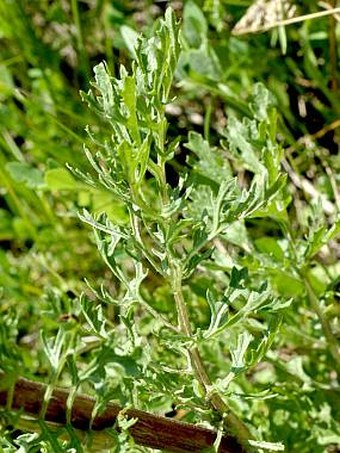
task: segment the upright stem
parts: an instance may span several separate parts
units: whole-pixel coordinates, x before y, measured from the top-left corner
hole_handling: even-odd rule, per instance
[[[338,87],[337,61],[337,47],[336,24],[336,20],[334,16],[335,15],[331,15],[329,19],[329,46],[330,58],[329,56],[330,64],[330,74],[331,90],[336,91]],[[336,8],[336,0],[331,0],[331,7]]]
[[[226,429],[238,439],[242,445],[249,449],[249,445],[248,440],[253,437],[247,427],[232,411],[216,390],[212,390],[212,383],[204,365],[197,346],[193,346],[188,351],[190,360],[190,364],[196,378],[202,387],[206,397],[210,402],[213,408],[223,416]],[[187,308],[182,289],[182,277],[181,268],[177,263],[173,263],[171,270],[171,283],[178,315],[178,322],[180,331],[189,338],[193,336],[192,328],[191,327]]]
[[[334,365],[339,377],[340,375],[340,353],[338,347],[338,343],[336,338],[333,333],[329,322],[327,318],[323,313],[319,305],[319,301],[312,287],[308,275],[302,275],[302,277],[307,293],[312,310],[316,313],[322,327],[323,332],[329,347],[329,350],[333,358],[335,363]]]
[[[339,376],[340,376],[340,355],[338,347],[338,342],[332,331],[329,321],[320,308],[318,298],[314,291],[310,281],[310,279],[306,271],[301,270],[296,264],[295,269],[297,273],[300,277],[304,285],[309,301],[311,307],[314,312],[317,316],[319,320],[325,337],[329,347],[329,350],[335,362],[335,367]],[[291,251],[294,257],[295,263],[299,261],[297,252],[296,250],[294,237],[292,233],[291,228],[288,227],[282,222],[281,227],[286,236],[287,236]]]
[[[81,26],[81,22],[78,5],[78,0],[72,0],[71,5],[73,17],[76,28],[76,32],[77,44],[80,67],[83,73],[84,77],[89,78],[89,64],[87,55],[84,43],[82,30]]]
[[[212,383],[204,365],[197,346],[193,346],[188,349],[188,353],[191,367],[197,380],[203,389],[205,396],[210,402],[213,408],[222,416],[226,430],[234,436],[247,451],[251,451],[249,440],[252,436],[246,425],[236,416],[225,402],[217,391],[212,389]],[[193,338],[193,332],[191,326],[186,302],[185,301],[182,288],[182,266],[168,249],[170,273],[169,281],[175,300],[178,319],[178,330],[189,338]],[[160,169],[161,183],[160,199],[163,207],[169,203],[169,197],[166,178],[164,161],[160,159],[157,164]],[[164,151],[164,134],[159,147]]]

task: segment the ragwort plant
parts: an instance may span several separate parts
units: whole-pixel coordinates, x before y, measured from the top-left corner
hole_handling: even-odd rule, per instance
[[[176,102],[171,91],[180,55],[180,29],[170,9],[151,39],[138,38],[131,70],[121,66],[118,77],[113,77],[104,63],[95,67],[93,89],[82,97],[98,115],[99,122],[88,129],[89,137],[84,151],[93,170],[73,169],[83,190],[86,184],[93,190],[111,196],[112,202],[99,216],[97,209],[82,212],[81,219],[92,227],[99,252],[113,275],[102,288],[89,279],[89,290],[72,301],[52,290],[45,296],[51,306],[40,339],[49,362],[39,369],[41,358],[25,356],[26,366],[50,376],[42,417],[54,388],[59,382],[72,384],[68,404],[70,409],[77,390],[94,392],[96,398],[95,417],[111,400],[156,412],[166,412],[173,404],[185,410],[185,419],[193,423],[207,423],[222,432],[231,432],[248,449],[283,451],[283,442],[288,451],[323,452],[327,446],[340,442],[334,407],[339,398],[334,375],[340,363],[335,334],[337,267],[320,265],[314,257],[339,233],[340,223],[334,214],[332,227],[324,214],[322,200],[301,211],[295,219],[291,212],[292,192],[281,169],[283,150],[277,139],[277,115],[268,92],[260,85],[255,85],[245,120],[229,115],[227,128],[220,131],[220,147],[214,147],[198,133],[190,132],[185,140],[169,138],[166,105]],[[47,451],[79,451],[90,446],[91,439],[81,442],[67,424],[66,429],[68,441],[60,440],[60,431],[54,432],[39,421],[40,433],[19,435],[15,440],[16,446]],[[1,323],[1,369],[12,372],[20,356],[19,348],[11,347],[17,337],[17,315],[13,310]],[[113,451],[140,451],[126,430],[134,421],[121,419],[121,435],[112,430]],[[175,185],[168,177],[170,167],[177,168],[176,154],[185,150],[189,156]],[[179,78],[187,62],[181,55]],[[15,452],[6,439],[1,446]],[[72,188],[79,189],[72,178]],[[59,169],[57,175],[66,175]]]
[[[261,361],[277,334],[284,310],[291,302],[277,299],[267,282],[253,285],[247,269],[232,264],[232,258],[221,242],[231,235],[242,235],[245,220],[261,216],[283,216],[288,198],[283,190],[287,180],[280,172],[281,149],[276,140],[276,113],[270,106],[268,94],[261,85],[256,86],[252,104],[254,119],[241,122],[231,117],[224,145],[237,154],[244,154],[253,173],[251,180],[242,182],[234,173],[226,157],[227,151],[212,149],[199,134],[191,133],[185,146],[192,152],[188,171],[182,174],[176,187],[171,187],[167,179],[167,167],[181,145],[178,139],[171,141],[167,138],[166,104],[172,102],[171,87],[180,52],[179,27],[170,8],[156,33],[151,39],[138,38],[131,72],[121,65],[119,78],[111,77],[104,62],[96,66],[93,89],[82,96],[104,121],[112,136],[103,142],[89,129],[94,149],[84,149],[93,169],[92,174],[74,170],[86,183],[94,187],[104,186],[125,207],[127,220],[114,225],[105,214],[94,216],[85,210],[80,218],[93,227],[99,251],[112,273],[119,288],[115,297],[102,288],[101,297],[105,302],[119,306],[119,315],[131,337],[131,344],[148,345],[148,340],[142,338],[142,319],[141,310],[154,318],[154,333],[159,342],[178,356],[178,365],[185,360],[184,371],[186,378],[183,386],[175,391],[177,401],[207,413],[211,409],[224,421],[224,429],[234,435],[245,445],[255,444],[256,430],[247,426],[239,406],[232,401],[231,383]],[[170,363],[156,363],[151,348],[144,375],[161,383],[167,370],[180,383],[183,369]],[[151,280],[170,291],[167,303],[173,306],[164,314],[148,289]],[[225,354],[227,366],[216,373],[210,361],[209,350],[215,351],[222,337],[226,343],[218,354]],[[202,299],[206,304],[203,317],[194,312],[202,306]],[[151,389],[161,384],[145,383]],[[101,328],[92,324],[98,335]],[[138,389],[138,378],[133,385]]]

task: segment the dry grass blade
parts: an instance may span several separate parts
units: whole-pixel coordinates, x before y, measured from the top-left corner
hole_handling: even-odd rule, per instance
[[[258,0],[248,8],[245,14],[232,30],[233,35],[241,35],[251,33],[257,33],[264,32],[276,27],[289,25],[330,15],[336,15],[340,13],[340,7],[328,9],[324,11],[298,16],[294,16],[296,13],[296,7],[285,0]]]
[[[275,26],[275,24],[284,20],[292,18],[296,12],[296,6],[288,0],[257,0],[248,8],[245,14],[233,29],[233,35],[240,35],[250,33],[256,33],[263,30],[265,28],[271,28]]]

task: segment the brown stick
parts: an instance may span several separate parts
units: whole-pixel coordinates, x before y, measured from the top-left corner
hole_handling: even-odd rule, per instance
[[[137,421],[129,430],[136,443],[145,446],[178,453],[199,452],[208,447],[213,445],[217,434],[212,430],[171,419],[151,414],[144,411],[133,409],[129,409],[123,413],[130,418],[137,418]],[[122,408],[115,404],[109,403],[104,412],[97,416],[91,421],[91,414],[96,400],[84,395],[77,395],[72,408],[71,423],[73,427],[80,430],[87,431],[91,428],[94,432],[103,430],[114,426],[117,416]],[[46,388],[45,384],[40,383],[22,378],[18,378],[15,384],[11,406],[12,410],[22,410],[38,419],[40,413]],[[69,392],[62,389],[55,389],[48,405],[45,417],[46,421],[62,424],[66,424],[66,404]],[[244,453],[244,450],[234,438],[229,436],[223,436],[219,449],[219,453]],[[9,388],[5,374],[0,373],[0,405],[8,408]]]

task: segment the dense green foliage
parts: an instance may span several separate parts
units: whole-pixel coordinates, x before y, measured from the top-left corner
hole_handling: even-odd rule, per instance
[[[340,28],[334,18],[322,17],[259,34],[233,35],[231,31],[253,1],[231,0],[167,2],[45,1],[6,0],[0,3],[0,297],[0,370],[10,375],[21,375],[49,383],[48,392],[58,385],[71,389],[70,402],[77,391],[96,396],[98,412],[111,400],[164,415],[173,406],[185,409],[185,420],[221,429],[227,427],[242,441],[249,433],[262,451],[317,452],[336,451],[340,443],[339,333],[340,217],[338,133],[340,106],[337,45]],[[68,427],[56,433],[46,428],[28,434],[22,421],[6,410],[0,432],[3,451],[88,451],[92,437],[80,442]],[[114,440],[112,451],[149,451],[135,445],[124,430]],[[297,15],[321,10],[316,1],[301,2]],[[228,414],[223,428],[220,422],[224,412]],[[161,11],[166,2],[175,9]]]

